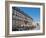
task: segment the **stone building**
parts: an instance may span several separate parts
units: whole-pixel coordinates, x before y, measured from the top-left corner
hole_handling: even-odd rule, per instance
[[[17,7],[12,7],[12,27],[13,27],[13,30],[18,29],[20,30],[20,29],[26,29],[26,30],[30,28],[31,29],[33,20],[32,17],[28,16],[27,14],[24,13],[24,11],[21,11],[21,9]],[[19,28],[21,28],[19,29]]]

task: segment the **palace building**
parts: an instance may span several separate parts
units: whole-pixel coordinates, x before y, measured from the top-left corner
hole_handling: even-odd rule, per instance
[[[18,7],[12,7],[12,26],[13,30],[12,28],[13,32],[15,30],[19,30],[17,29],[21,30],[24,29],[22,30],[32,29],[32,24],[33,20],[31,16],[28,15]]]

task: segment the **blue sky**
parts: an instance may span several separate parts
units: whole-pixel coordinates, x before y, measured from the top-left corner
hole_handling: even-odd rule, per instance
[[[33,7],[35,8],[27,7],[20,7],[22,11],[23,11],[27,14],[32,17],[35,22],[38,22],[40,19],[40,8],[37,8]]]

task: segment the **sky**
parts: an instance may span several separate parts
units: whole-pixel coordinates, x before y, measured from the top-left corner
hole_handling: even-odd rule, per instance
[[[40,21],[40,8],[38,8],[32,7],[34,8],[30,7],[20,7],[21,10],[25,12],[25,13],[33,18],[33,21],[38,22]]]

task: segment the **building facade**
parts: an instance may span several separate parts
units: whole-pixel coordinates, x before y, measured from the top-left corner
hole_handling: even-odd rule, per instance
[[[17,28],[17,29],[21,30],[18,28],[24,29],[26,29],[29,28],[27,29],[31,28],[33,20],[32,17],[29,16],[22,11],[21,10],[20,8],[16,7],[12,7],[12,24],[13,30]]]

